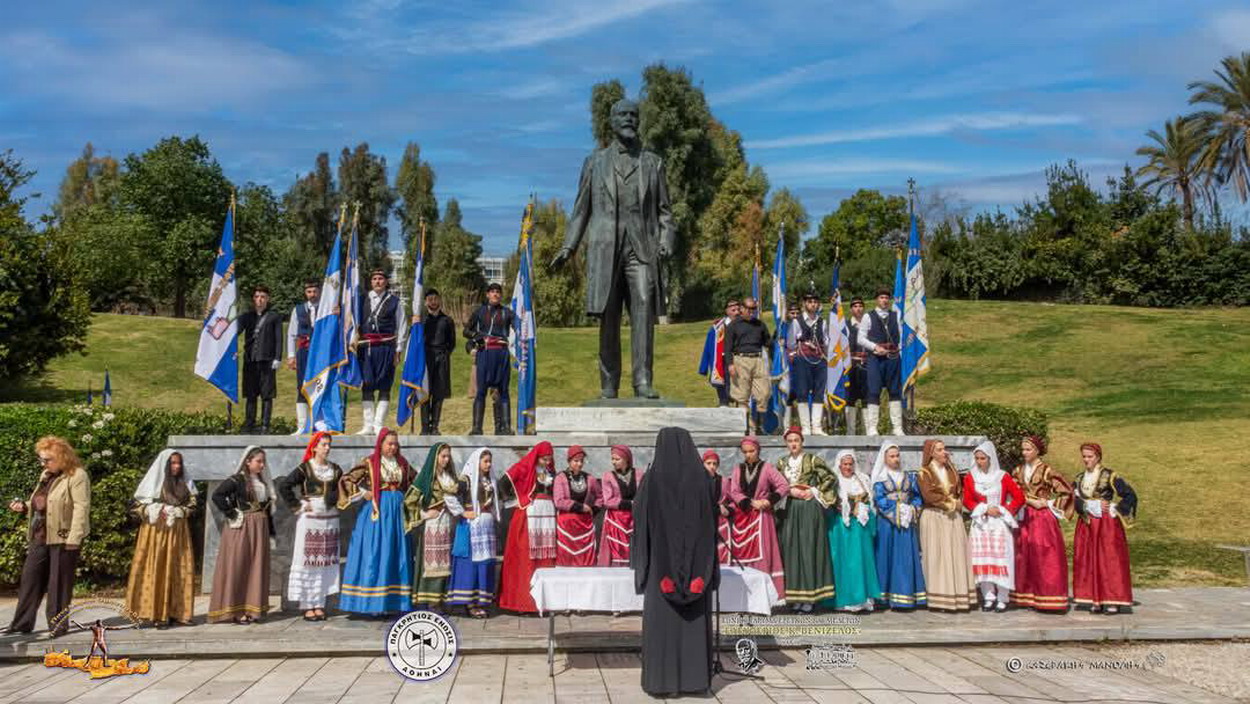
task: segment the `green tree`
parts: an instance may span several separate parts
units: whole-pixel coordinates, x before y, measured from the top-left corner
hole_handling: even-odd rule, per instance
[[[476,260],[482,255],[481,237],[464,229],[460,207],[457,200],[453,198],[448,200],[444,208],[443,216],[437,228],[437,239],[439,245],[428,265],[427,285],[438,289],[449,305],[462,307],[478,300],[486,285],[480,266]]]
[[[76,208],[87,207],[99,204],[114,206],[120,183],[119,163],[110,156],[96,156],[95,149],[91,142],[87,142],[80,157],[70,164],[60,186],[58,200],[53,206],[53,212],[58,220],[65,220]]]
[[[362,271],[378,268],[389,270],[389,233],[387,224],[396,196],[388,184],[385,158],[370,152],[368,144],[363,142],[352,150],[345,147],[341,152],[338,173],[341,199],[350,205],[360,204],[359,217],[360,256],[362,263]]]
[[[597,83],[592,87],[590,104],[592,135],[598,147],[606,147],[614,137],[610,122],[611,107],[618,101],[626,97],[624,85],[617,78]]]
[[[121,203],[128,211],[144,215],[154,228],[159,237],[152,249],[152,286],[158,294],[172,297],[175,317],[185,317],[188,294],[198,281],[208,276],[215,256],[232,187],[205,143],[196,136],[186,139],[176,136],[163,139],[141,155],[131,154],[125,158],[126,170],[121,182]]]
[[[1187,230],[1193,230],[1194,225],[1195,203],[1197,199],[1209,199],[1213,196],[1209,185],[1203,180],[1200,158],[1207,136],[1200,121],[1190,118],[1178,117],[1165,122],[1164,135],[1153,129],[1146,134],[1155,144],[1138,148],[1135,153],[1148,158],[1148,162],[1138,170],[1137,175],[1146,178],[1142,185],[1146,187],[1153,187],[1156,193],[1170,193],[1180,197],[1182,205],[1182,217]]]
[[[271,304],[275,310],[284,311],[303,300],[303,284],[310,279],[321,280],[327,259],[302,247],[279,200],[269,187],[249,182],[240,189],[237,198],[235,225],[235,245],[239,291],[249,293],[257,285],[264,284],[271,289]]]
[[[52,359],[68,353],[85,349],[85,340],[90,321],[90,311],[87,295],[77,283],[65,241],[54,231],[37,234],[22,213],[25,200],[15,193],[35,175],[10,151],[0,152],[0,302],[0,379],[11,380],[17,377],[41,372]]]
[[[155,303],[148,293],[148,280],[152,273],[151,251],[159,240],[157,231],[145,214],[113,208],[103,202],[90,205],[79,205],[70,210],[58,227],[60,235],[65,241],[72,266],[90,301],[91,309],[101,311],[130,311],[155,312]]]
[[[782,188],[772,194],[764,216],[764,239],[768,247],[774,247],[779,238],[785,241],[785,251],[791,256],[790,264],[799,260],[801,238],[810,226],[809,215],[799,199],[788,188]],[[797,274],[802,274],[797,267],[790,267],[787,271],[793,271]]]
[[[1221,61],[1221,69],[1215,70],[1217,81],[1194,81],[1187,86],[1193,92],[1189,100],[1190,104],[1211,106],[1194,116],[1208,138],[1199,162],[1201,167],[1211,172],[1220,184],[1231,184],[1242,201],[1250,200],[1250,50],[1237,56],[1228,56]]]
[[[908,227],[909,215],[907,198],[900,196],[886,196],[876,190],[862,189],[840,203],[838,208],[822,219],[816,237],[808,240],[803,247],[804,271],[814,278],[828,280],[836,257],[840,257],[844,262],[867,256],[872,250],[893,248],[890,237]]]
[[[415,142],[409,142],[400,163],[396,178],[396,190],[400,202],[396,209],[401,225],[406,248],[411,249],[413,240],[419,238],[420,223],[424,218],[427,228],[426,254],[428,257],[433,250],[433,242],[428,239],[439,218],[439,208],[434,194],[435,180],[435,173],[429,162],[421,160],[419,145]]]
[[[328,153],[322,152],[316,157],[314,170],[298,179],[283,197],[283,204],[297,240],[306,248],[320,253],[323,258],[328,256],[337,232],[341,200],[334,181]]]
[[[703,212],[699,222],[697,238],[691,243],[689,256],[695,276],[700,284],[695,300],[688,301],[683,313],[690,317],[709,315],[715,309],[719,309],[723,299],[731,295],[739,295],[749,284],[755,254],[758,248],[765,267],[770,263],[774,244],[766,242],[763,203],[768,187],[766,175],[757,167],[748,171],[746,162],[741,160],[722,182],[714,200]]]
[[[579,251],[568,265],[554,271],[536,271],[533,283],[534,303],[539,325],[569,327],[584,324],[586,320],[585,307],[585,280],[584,261]],[[536,206],[533,217],[533,254],[536,270],[551,260],[563,245],[567,218],[567,214],[558,200],[552,199]]]

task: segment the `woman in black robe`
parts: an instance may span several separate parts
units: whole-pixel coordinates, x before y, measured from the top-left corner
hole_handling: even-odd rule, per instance
[[[713,651],[710,593],[719,586],[714,493],[698,452],[687,430],[667,427],[658,433],[654,461],[644,477],[634,504],[634,531],[631,549],[631,565],[635,573],[635,592],[644,594],[641,687],[652,696],[710,691]]]

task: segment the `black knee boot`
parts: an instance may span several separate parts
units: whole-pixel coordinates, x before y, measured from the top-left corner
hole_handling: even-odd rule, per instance
[[[472,409],[472,426],[468,435],[483,435],[482,427],[484,419],[485,409],[485,399],[481,397],[475,397]]]
[[[513,434],[510,422],[510,403],[497,396],[494,403],[495,433],[498,436]]]
[[[433,411],[432,407],[435,402],[429,399],[426,404],[421,404],[420,408],[421,430],[421,435],[432,435],[432,421]]]
[[[431,401],[431,435],[441,435],[440,424],[443,399],[439,399],[437,400]]]
[[[261,434],[269,435],[272,412],[273,402],[272,399],[263,399],[261,405]]]
[[[245,402],[245,417],[244,422],[240,430],[241,434],[250,434],[254,432],[256,425],[256,421],[257,401],[255,397],[248,397]]]

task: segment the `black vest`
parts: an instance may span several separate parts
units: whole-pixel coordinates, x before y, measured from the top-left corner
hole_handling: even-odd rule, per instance
[[[874,316],[868,337],[875,344],[883,344],[888,343],[898,345],[900,341],[899,325],[896,311],[890,310],[886,323],[882,325],[882,320],[875,311],[868,314]]]
[[[296,335],[300,337],[311,337],[313,330],[313,325],[312,314],[305,303],[300,303],[296,309],[296,323],[297,321]]]
[[[363,332],[367,334],[396,335],[398,331],[396,324],[396,310],[399,304],[399,299],[395,296],[388,293],[384,297],[377,309],[372,308],[372,299],[366,295],[365,302],[366,314],[363,324]]]
[[[849,342],[849,351],[852,356],[860,352],[859,341],[858,343],[859,326],[853,317],[847,319]]]

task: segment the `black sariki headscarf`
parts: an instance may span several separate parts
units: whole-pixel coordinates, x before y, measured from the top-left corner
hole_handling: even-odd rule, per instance
[[[660,591],[667,600],[676,604],[690,604],[703,597],[706,592],[717,587],[718,577],[716,522],[712,489],[698,451],[689,433],[685,429],[670,427],[661,430],[657,437],[654,459],[642,482],[634,508],[634,531],[631,558],[637,593],[643,593],[649,579],[659,581]]]

